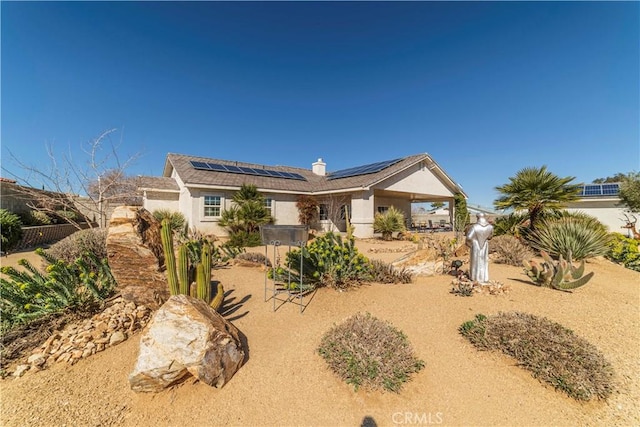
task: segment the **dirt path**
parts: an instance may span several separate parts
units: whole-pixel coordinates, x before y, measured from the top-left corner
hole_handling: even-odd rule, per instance
[[[530,286],[520,268],[491,264],[491,278],[510,285],[511,293],[497,296],[479,295],[467,298],[450,295],[450,276],[420,277],[411,285],[372,285],[341,293],[327,289],[319,290],[302,315],[294,304],[286,304],[273,313],[271,302],[264,302],[264,272],[255,267],[232,267],[215,271],[213,276],[231,291],[229,303],[243,301],[239,309],[227,317],[248,337],[249,360],[222,390],[191,381],[159,394],[140,394],[130,391],[127,378],[135,362],[139,341],[138,335],[113,348],[70,366],[63,365],[0,382],[2,401],[0,424],[4,426],[99,426],[110,425],[139,426],[359,426],[364,422],[379,426],[402,425],[585,425],[640,425],[640,274],[599,259],[588,264],[587,269],[597,272],[589,284],[571,294]],[[557,321],[596,345],[612,363],[616,373],[617,392],[606,402],[579,403],[537,381],[508,358],[498,354],[478,352],[457,333],[458,326],[478,313],[490,314],[512,310],[524,311]],[[357,391],[334,376],[316,351],[321,337],[332,325],[358,312],[366,312],[388,321],[406,333],[418,356],[426,362],[426,367],[409,381],[400,394]],[[365,255],[390,261],[403,255],[397,252],[369,252],[369,248],[380,248],[379,243],[364,241],[357,244]],[[407,242],[394,242],[389,247],[400,247]]]

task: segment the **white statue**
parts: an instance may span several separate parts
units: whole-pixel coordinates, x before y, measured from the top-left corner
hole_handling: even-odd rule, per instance
[[[477,213],[477,222],[470,227],[466,235],[466,245],[470,247],[470,280],[481,283],[485,283],[489,281],[488,267],[489,261],[488,255],[489,253],[489,241],[493,234],[493,227],[487,220],[483,213]]]

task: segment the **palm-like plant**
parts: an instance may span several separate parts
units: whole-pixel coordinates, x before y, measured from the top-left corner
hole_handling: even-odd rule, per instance
[[[376,214],[374,220],[374,232],[381,233],[384,240],[391,240],[393,232],[400,232],[406,230],[404,215],[405,214],[392,206],[385,212]]]
[[[504,185],[494,188],[503,195],[494,201],[494,206],[498,209],[504,209],[527,210],[529,218],[529,228],[534,231],[536,222],[546,213],[556,211],[564,207],[567,203],[577,199],[580,189],[580,185],[570,183],[575,177],[567,177],[561,178],[548,171],[545,165],[539,168],[529,167],[518,171],[514,177],[509,178],[510,182]]]
[[[229,229],[231,241],[235,242],[244,246],[254,246],[259,243],[259,237],[258,233],[260,225],[271,223],[273,219],[264,205],[264,198],[257,190],[256,186],[244,184],[234,195],[233,198],[235,205],[221,212],[220,225]]]

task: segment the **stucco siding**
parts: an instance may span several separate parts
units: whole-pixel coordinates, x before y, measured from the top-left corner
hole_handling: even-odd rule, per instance
[[[621,233],[627,235],[628,230],[621,228],[626,223],[624,219],[625,208],[616,205],[621,202],[618,200],[591,200],[587,199],[574,202],[567,206],[566,210],[570,212],[582,212],[596,218],[602,223],[608,227],[609,231]]]
[[[383,181],[375,186],[376,189],[383,189],[389,191],[394,191],[410,193],[418,192],[427,193],[435,196],[452,197],[452,192],[425,166],[420,163],[409,168]]]
[[[176,193],[162,192],[147,191],[143,200],[143,207],[150,212],[154,212],[155,210],[162,209],[174,211],[181,211],[180,208],[178,199],[180,194]]]

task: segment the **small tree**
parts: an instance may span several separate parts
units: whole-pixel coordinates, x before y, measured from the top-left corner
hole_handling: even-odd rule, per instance
[[[622,178],[620,185],[619,196],[624,206],[632,212],[640,212],[640,172],[631,172]]]
[[[307,195],[300,195],[297,200],[296,205],[299,213],[299,217],[298,217],[300,224],[310,226],[317,217],[318,211],[318,204],[315,198]]]
[[[222,211],[219,224],[229,230],[230,234],[230,241],[235,246],[255,246],[260,245],[259,226],[273,222],[273,220],[265,205],[264,197],[260,194],[254,185],[243,184],[239,191],[234,194],[233,198],[234,204],[231,208]]]
[[[454,194],[454,230],[457,235],[462,234],[465,230],[466,226],[470,223],[469,214],[465,197],[460,193]]]
[[[546,213],[557,211],[562,208],[569,202],[576,200],[581,189],[581,185],[570,184],[574,177],[567,177],[561,178],[547,170],[545,165],[540,168],[532,167],[525,168],[517,172],[515,176],[509,178],[510,182],[494,188],[503,195],[493,202],[497,209],[504,209],[527,210],[529,217],[529,228],[534,231],[536,222],[540,220]]]

